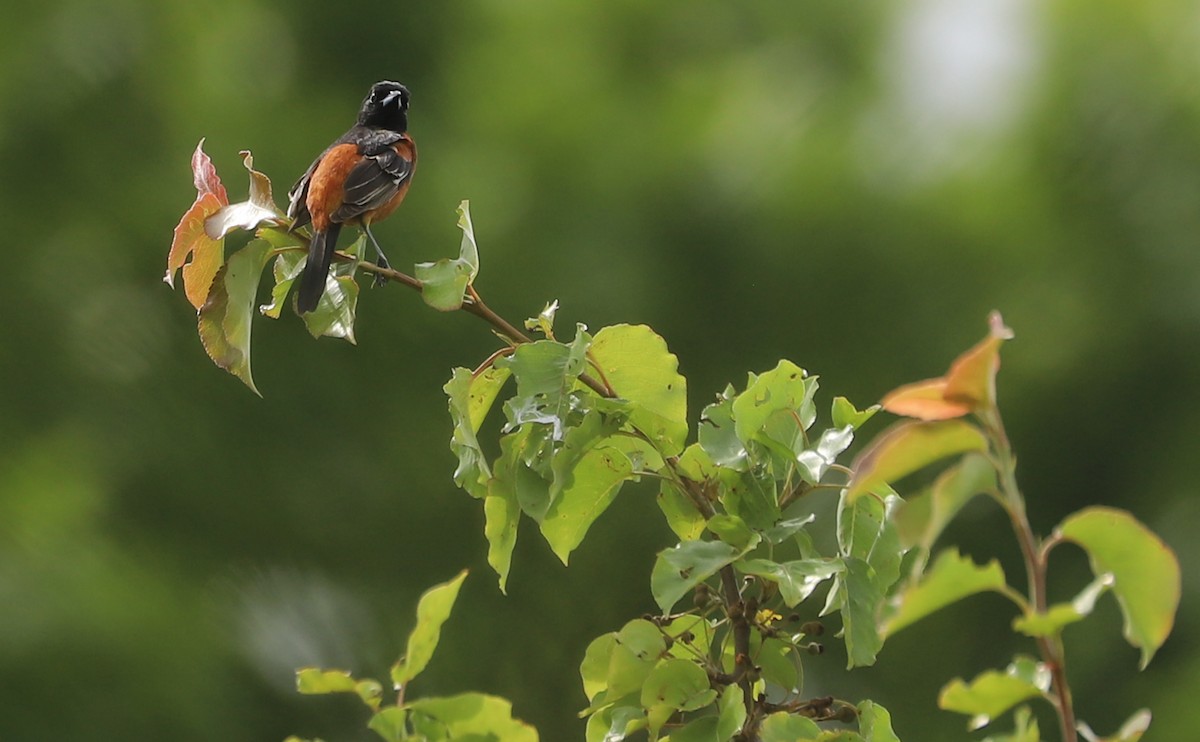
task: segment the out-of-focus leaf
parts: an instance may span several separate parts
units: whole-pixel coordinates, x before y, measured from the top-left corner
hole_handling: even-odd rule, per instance
[[[1032,714],[1028,706],[1021,706],[1014,713],[1014,731],[1010,734],[992,735],[985,738],[983,742],[1040,742],[1040,732],[1036,718]]]
[[[713,516],[706,522],[706,528],[723,541],[739,549],[745,548],[752,542],[756,543],[759,538],[746,524],[742,519],[736,516],[722,513]]]
[[[1049,636],[1058,632],[1067,625],[1081,620],[1092,612],[1096,601],[1102,593],[1112,586],[1114,580],[1111,574],[1106,573],[1097,577],[1070,603],[1062,603],[1050,606],[1045,613],[1028,613],[1013,620],[1013,629],[1029,636]]]
[[[586,732],[586,742],[623,742],[647,727],[646,712],[639,706],[622,705],[600,710],[589,719]]]
[[[844,564],[838,560],[805,559],[779,563],[765,559],[751,559],[738,562],[737,567],[741,573],[759,576],[777,584],[784,602],[790,607],[794,607],[806,599],[822,582],[844,571]]]
[[[619,397],[633,404],[629,417],[629,424],[649,438],[664,456],[673,456],[683,451],[688,430],[686,380],[678,371],[678,358],[668,350],[664,340],[647,326],[622,324],[603,328],[595,335],[589,356],[603,377]]]
[[[498,584],[502,593],[506,593],[506,582],[511,566],[512,554],[517,540],[520,509],[512,483],[493,479],[490,484],[484,503],[485,521],[485,536],[489,545],[487,557],[489,564],[498,575]]]
[[[960,555],[957,549],[947,549],[940,554],[937,560],[921,582],[900,592],[894,600],[895,610],[884,622],[882,630],[885,635],[889,636],[946,606],[971,595],[986,591],[1002,591],[1006,585],[1004,573],[999,563],[994,559],[983,566],[977,565],[968,557]]]
[[[960,420],[948,420],[937,422],[903,422],[881,435],[853,463],[854,475],[846,494],[852,500],[883,485],[892,483],[938,460],[969,451],[986,451],[987,440],[978,428]]]
[[[658,553],[651,575],[651,591],[657,603],[664,613],[669,613],[673,605],[686,593],[698,584],[714,574],[722,567],[741,557],[756,545],[759,539],[757,535],[746,548],[740,549],[720,541],[696,541],[686,542]]]
[[[494,397],[508,373],[507,369],[497,370],[486,378],[474,376],[470,370],[456,367],[451,378],[442,388],[448,397],[450,414],[454,426],[450,447],[459,462],[453,476],[455,483],[476,498],[486,497],[491,473],[476,434],[479,426],[474,419],[483,405],[483,401]]]
[[[1114,579],[1112,588],[1124,617],[1124,636],[1130,644],[1141,649],[1140,667],[1144,668],[1171,632],[1181,593],[1181,574],[1178,560],[1173,551],[1152,532],[1127,512],[1106,507],[1089,507],[1070,516],[1056,529],[1060,537],[1078,544],[1087,552],[1093,571],[1097,576],[1110,572]]]
[[[355,692],[357,681],[348,671],[340,670],[329,670],[312,667],[299,669],[296,673],[296,679],[297,691],[302,694],[324,694],[344,692]]]
[[[368,728],[380,735],[387,742],[401,742],[409,738],[407,730],[407,709],[395,706],[390,706],[379,711],[371,717],[368,723]]]
[[[1138,742],[1148,729],[1152,719],[1151,712],[1147,709],[1142,709],[1137,712],[1124,723],[1117,733],[1111,736],[1100,738],[1086,723],[1080,722],[1079,727],[1080,734],[1089,742]]]
[[[455,578],[427,590],[420,598],[417,609],[417,623],[408,638],[405,655],[391,668],[391,679],[397,687],[402,687],[423,671],[432,657],[439,641],[442,626],[449,617],[462,583],[468,573],[464,569]]]
[[[954,679],[944,687],[939,695],[938,704],[940,708],[971,716],[968,727],[972,731],[986,726],[998,716],[1022,701],[1043,695],[1049,683],[1049,672],[1040,664],[1026,658],[1019,658],[1003,672],[991,670],[979,674],[969,685],[960,678]]]
[[[957,464],[947,469],[939,475],[929,490],[906,500],[899,505],[895,517],[902,545],[906,547],[921,546],[927,554],[946,526],[969,500],[978,494],[994,490],[996,486],[996,470],[985,456],[978,454],[968,454]]]
[[[198,330],[203,345],[215,364],[241,379],[253,392],[259,393],[253,382],[250,365],[251,323],[255,313],[257,287],[271,247],[264,240],[254,240],[231,256],[229,261],[218,271],[208,298],[198,314]]]
[[[411,715],[421,714],[437,720],[446,730],[446,740],[501,740],[505,742],[538,742],[538,733],[532,726],[512,717],[512,704],[505,699],[480,693],[466,693],[455,696],[445,697],[423,698],[405,705]]]
[[[1002,342],[1013,337],[1012,331],[1005,326],[999,312],[993,312],[989,318],[989,336],[955,359],[945,376],[905,385],[886,395],[881,404],[888,412],[927,421],[946,420],[963,416],[970,412],[995,406],[995,376],[999,366],[999,348]]]

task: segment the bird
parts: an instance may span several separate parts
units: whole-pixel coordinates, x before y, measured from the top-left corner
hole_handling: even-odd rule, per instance
[[[289,232],[311,224],[312,229],[307,261],[300,278],[296,298],[297,310],[303,314],[314,310],[321,299],[339,234],[343,225],[357,226],[365,232],[378,254],[377,266],[390,267],[387,259],[371,231],[371,225],[389,216],[403,200],[410,186],[417,163],[417,146],[407,131],[410,94],[408,88],[397,82],[386,80],[374,83],[362,102],[355,124],[317,157],[288,193],[288,216],[292,221]]]

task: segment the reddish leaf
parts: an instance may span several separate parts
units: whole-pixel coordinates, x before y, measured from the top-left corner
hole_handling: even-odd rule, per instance
[[[853,466],[854,474],[845,495],[850,501],[883,485],[892,483],[936,461],[967,451],[985,451],[987,446],[986,438],[976,427],[958,419],[935,422],[903,422],[881,435],[858,457]]]
[[[211,238],[205,231],[205,220],[223,206],[217,195],[211,193],[200,194],[190,209],[184,214],[175,230],[164,281],[173,288],[175,274],[181,267],[183,271],[185,294],[192,305],[198,310],[203,306],[214,277],[223,262],[223,241]],[[184,264],[190,256],[191,261]]]
[[[191,163],[194,179],[194,184],[198,192],[197,200],[205,194],[211,193],[217,197],[223,205],[228,203],[227,193],[217,174],[215,167],[211,160],[203,150],[204,139],[202,138],[193,154]]]
[[[894,414],[929,421],[945,420],[963,416],[971,411],[971,407],[961,402],[948,400],[944,397],[947,382],[945,378],[939,377],[902,386],[894,390],[883,398],[881,405],[884,409]]]
[[[961,402],[975,408],[994,405],[996,399],[995,388],[995,376],[1000,364],[999,349],[1002,342],[1013,337],[1011,329],[1005,326],[999,312],[992,312],[989,318],[989,336],[955,360],[945,378],[946,384],[944,394],[945,400]]]

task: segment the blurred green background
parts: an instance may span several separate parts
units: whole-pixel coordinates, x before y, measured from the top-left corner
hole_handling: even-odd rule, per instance
[[[481,690],[503,695],[551,742],[583,738],[577,666],[588,640],[652,608],[647,579],[654,552],[672,542],[647,487],[626,489],[564,570],[532,530],[524,528],[506,598],[486,566],[480,507],[453,487],[443,384],[454,365],[474,366],[497,346],[484,325],[465,315],[439,315],[396,286],[364,294],[356,346],[309,338],[296,317],[256,324],[254,367],[263,400],[207,361],[186,300],[160,282],[173,226],[194,198],[188,158],[202,135],[233,197],[245,193],[240,148],[275,180],[277,200],[323,146],[347,127],[371,82],[398,78],[414,91],[410,126],[422,153],[414,188],[400,212],[376,231],[399,265],[455,252],[454,206],[469,197],[483,258],[479,289],[497,311],[517,321],[558,297],[560,326],[650,323],[679,355],[694,412],[725,384],[786,357],[821,375],[825,402],[840,393],[865,406],[899,383],[939,374],[954,355],[984,335],[987,310],[1000,308],[1018,338],[1006,346],[1000,391],[1035,527],[1043,532],[1085,503],[1129,508],[1179,551],[1186,587],[1176,632],[1142,675],[1112,600],[1067,637],[1080,715],[1105,734],[1142,705],[1154,708],[1153,739],[1188,739],[1199,715],[1196,454],[1200,420],[1200,7],[1192,0],[1135,3],[1070,0],[909,0],[900,3],[673,0],[594,3],[484,0],[444,3],[93,0],[10,1],[0,41],[0,203],[9,267],[0,273],[0,740],[279,740],[288,734],[370,740],[353,699],[298,697],[292,670],[310,662],[381,675],[400,652],[420,591],[468,566],[473,572],[431,667],[412,694]],[[1033,647],[1008,635],[1009,607],[983,595],[894,637],[874,668],[846,674],[835,651],[808,664],[808,690],[884,702],[904,740],[967,739],[963,718],[935,711],[937,689],[956,674],[969,677]],[[980,501],[948,536],[979,560],[996,554],[1019,577],[1017,554],[999,512]],[[1087,575],[1080,553],[1056,553],[1054,597],[1071,596]]]

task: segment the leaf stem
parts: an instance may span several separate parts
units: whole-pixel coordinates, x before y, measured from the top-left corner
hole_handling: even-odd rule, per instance
[[[1028,520],[1024,498],[1019,489],[1015,476],[1016,460],[998,409],[991,407],[979,416],[992,441],[999,478],[1000,499],[1011,520],[1027,571],[1029,600],[1035,613],[1045,613],[1048,608],[1046,578],[1048,552],[1057,542],[1052,538],[1039,545]],[[1067,679],[1065,653],[1060,631],[1051,636],[1037,637],[1037,644],[1043,661],[1050,671],[1053,695],[1052,702],[1058,716],[1063,742],[1077,742],[1077,726],[1070,687]]]

